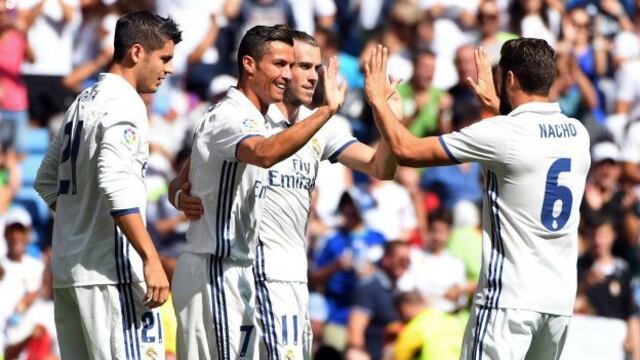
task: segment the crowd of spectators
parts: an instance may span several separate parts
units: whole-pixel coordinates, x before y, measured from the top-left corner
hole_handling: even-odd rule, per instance
[[[380,139],[364,97],[360,60],[379,42],[389,48],[390,74],[405,81],[397,88],[403,100],[404,120],[413,134],[424,137],[457,130],[486,117],[464,79],[476,76],[473,50],[480,45],[497,65],[503,42],[520,36],[543,38],[556,49],[558,73],[551,95],[566,115],[577,118],[588,128],[592,142],[592,167],[581,208],[579,280],[575,313],[618,319],[629,324],[625,350],[632,359],[640,359],[640,246],[640,38],[640,0],[56,0],[0,0],[0,240],[0,347],[5,359],[57,359],[49,260],[51,214],[32,189],[35,173],[52,136],[58,129],[64,112],[78,92],[95,82],[99,73],[110,69],[115,23],[120,14],[147,8],[172,17],[181,25],[184,41],[175,48],[174,73],[156,94],[145,95],[150,124],[150,155],[146,180],[149,194],[148,227],[170,276],[184,241],[188,220],[168,203],[167,184],[189,155],[193,129],[208,106],[216,102],[236,80],[235,50],[244,32],[254,25],[287,24],[317,37],[324,59],[337,55],[341,74],[348,87],[348,96],[335,122],[364,142],[374,144]],[[395,181],[381,182],[336,164],[323,163],[317,180],[308,230],[310,309],[316,359],[456,359],[480,269],[482,242],[480,211],[484,189],[480,166],[475,163],[425,169],[399,168]],[[175,349],[173,313],[170,302],[163,309],[168,359]]]

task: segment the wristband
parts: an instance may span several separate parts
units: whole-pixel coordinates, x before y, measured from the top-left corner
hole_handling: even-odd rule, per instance
[[[183,189],[180,189],[176,191],[174,198],[174,207],[179,210],[181,210],[179,203],[179,196],[183,191]]]

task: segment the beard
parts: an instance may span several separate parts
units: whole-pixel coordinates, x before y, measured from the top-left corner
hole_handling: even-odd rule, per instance
[[[500,92],[499,96],[500,100],[499,114],[502,115],[506,115],[510,113],[513,109],[512,106],[509,101],[508,98],[506,90],[506,80],[503,75],[503,77],[501,83]]]

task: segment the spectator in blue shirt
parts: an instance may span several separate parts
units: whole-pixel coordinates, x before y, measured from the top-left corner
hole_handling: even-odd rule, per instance
[[[312,285],[323,286],[329,310],[329,314],[325,328],[330,330],[331,334],[334,338],[324,339],[340,351],[346,344],[346,324],[353,301],[353,294],[358,277],[373,272],[375,268],[373,264],[382,256],[385,240],[383,235],[366,227],[363,222],[360,210],[355,199],[346,191],[341,197],[338,206],[338,210],[344,219],[342,225],[335,234],[329,237],[324,247],[320,250],[310,271],[309,278]]]

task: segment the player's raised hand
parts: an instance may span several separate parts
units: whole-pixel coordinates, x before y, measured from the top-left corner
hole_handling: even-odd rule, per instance
[[[144,261],[144,275],[146,287],[147,287],[144,302],[148,307],[153,308],[160,306],[165,303],[169,295],[169,283],[165,272],[162,266],[160,259],[156,257],[157,258],[151,258]]]
[[[345,98],[347,87],[345,82],[338,83],[338,59],[333,55],[329,60],[329,64],[324,70],[324,85],[325,100],[326,104],[333,113],[337,112],[343,104]]]
[[[490,110],[495,113],[499,113],[500,100],[496,94],[490,62],[482,48],[477,48],[474,53],[477,72],[477,82],[469,76],[465,79],[468,85],[471,87],[482,106]]]
[[[201,199],[190,194],[190,190],[191,186],[190,182],[187,182],[182,185],[181,189],[183,190],[178,197],[178,204],[180,210],[181,208],[188,220],[199,220],[204,212],[204,208]]]
[[[391,84],[387,75],[387,67],[388,49],[379,44],[372,49],[368,60],[363,63],[363,67],[365,76],[365,93],[369,102],[374,103],[381,101],[386,101],[391,94],[390,89]]]
[[[387,91],[388,95],[388,103],[394,114],[398,120],[402,120],[404,117],[404,109],[401,97],[397,90],[397,87],[401,80],[390,77],[389,76],[387,81],[388,87]]]

